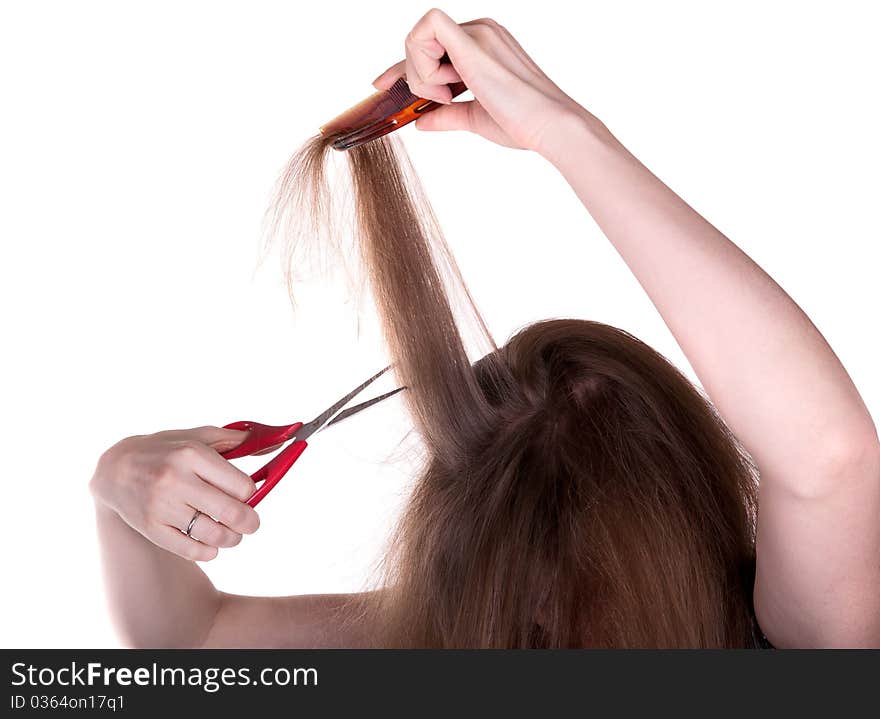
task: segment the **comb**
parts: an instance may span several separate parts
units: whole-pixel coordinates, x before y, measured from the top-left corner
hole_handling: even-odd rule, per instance
[[[405,78],[401,77],[387,90],[377,92],[357,104],[320,128],[321,134],[327,137],[333,136],[332,148],[342,151],[348,150],[388,134],[408,124],[428,112],[443,104],[419,97],[411,92]],[[454,83],[449,85],[453,98],[468,90],[463,83]]]

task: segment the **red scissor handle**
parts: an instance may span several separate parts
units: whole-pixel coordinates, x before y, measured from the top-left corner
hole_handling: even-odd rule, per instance
[[[239,446],[220,454],[226,459],[233,459],[254,454],[266,449],[283,443],[294,437],[297,431],[304,425],[301,421],[290,425],[280,426],[272,426],[250,421],[237,421],[225,426],[224,429],[232,429],[249,432],[247,436]]]
[[[295,441],[250,477],[258,484],[262,482],[247,501],[248,506],[255,507],[277,484],[301,455],[308,445],[306,441]]]
[[[220,454],[227,460],[250,455],[283,443],[294,437],[303,425],[302,421],[283,426],[272,426],[250,421],[237,421],[227,425],[223,428],[249,432],[247,436],[239,446]],[[253,474],[250,478],[259,486],[247,501],[251,507],[255,507],[274,487],[292,466],[307,447],[307,441],[295,441]]]

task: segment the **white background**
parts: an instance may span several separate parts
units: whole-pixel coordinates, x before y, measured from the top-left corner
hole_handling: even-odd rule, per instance
[[[4,646],[115,646],[116,638],[106,616],[88,483],[99,453],[125,435],[243,419],[279,422],[306,419],[386,362],[370,305],[351,301],[344,286],[306,287],[295,316],[288,303],[275,257],[258,268],[260,223],[274,179],[287,158],[318,126],[371,92],[370,80],[402,55],[404,34],[428,7],[410,2],[287,2],[3,2],[0,6],[0,288],[2,295],[2,432],[5,464],[0,642]],[[879,106],[876,82],[880,58],[871,3],[544,2],[448,2],[443,8],[459,21],[490,15],[506,25],[558,85],[593,111],[655,172],[766,268],[807,311],[838,352],[876,416],[880,407],[880,342],[877,338]],[[401,132],[474,294],[499,342],[531,320],[555,316],[589,317],[628,329],[686,368],[683,357],[651,305],[561,178],[537,156],[503,149],[463,134],[426,134],[409,127]],[[395,400],[321,436],[261,508],[262,529],[205,567],[219,588],[243,594],[285,594],[358,590],[367,581],[409,482],[402,406]]]

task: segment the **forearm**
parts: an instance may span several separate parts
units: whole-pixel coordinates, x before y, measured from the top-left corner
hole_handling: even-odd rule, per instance
[[[877,441],[872,421],[853,383],[827,343],[801,310],[770,277],[743,252],[678,197],[635,158],[594,118],[586,116],[568,119],[554,151],[545,153],[566,179],[642,285],[674,335],[717,408],[757,462],[763,477],[792,482],[794,488],[809,492],[820,489],[828,476],[822,467]]]
[[[206,638],[219,607],[220,595],[197,564],[177,556],[155,545],[129,526],[110,508],[96,501],[96,518],[110,612],[124,643],[136,647],[196,647]]]

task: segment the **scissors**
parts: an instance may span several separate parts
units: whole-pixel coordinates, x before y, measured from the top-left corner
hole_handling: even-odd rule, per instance
[[[295,440],[250,477],[259,486],[247,501],[248,506],[255,507],[278,483],[302,454],[308,445],[307,441],[312,435],[402,391],[406,387],[400,387],[346,409],[346,404],[388,370],[390,365],[375,374],[329,407],[308,423],[296,422],[289,425],[273,426],[250,421],[239,421],[228,424],[224,428],[245,431],[249,434],[239,446],[220,454],[228,460],[258,453],[283,444],[292,439]]]

